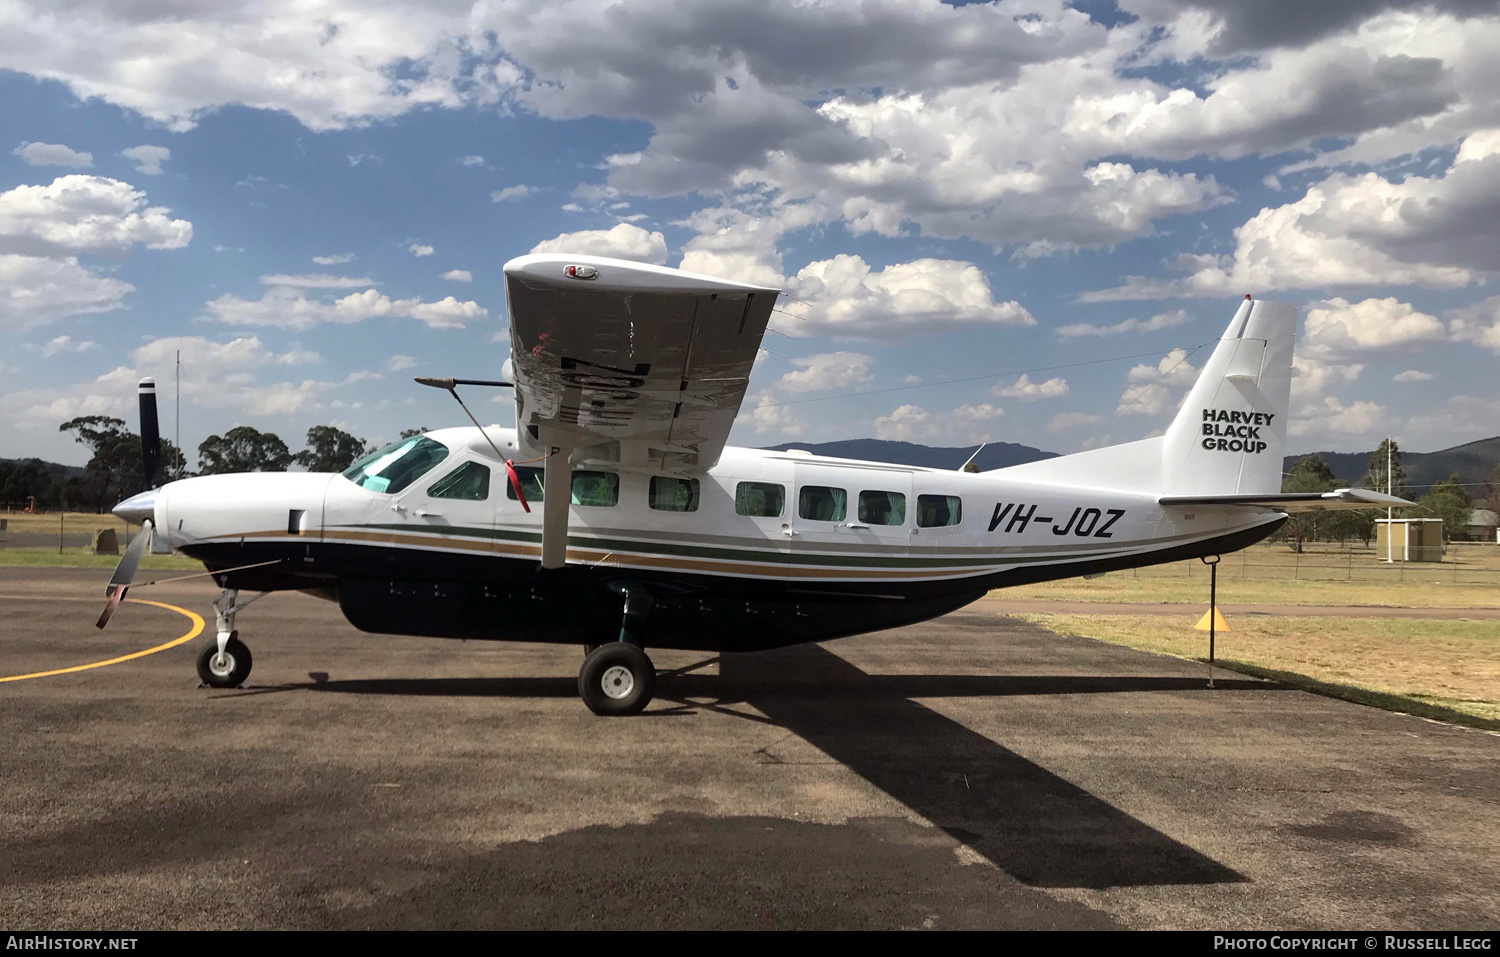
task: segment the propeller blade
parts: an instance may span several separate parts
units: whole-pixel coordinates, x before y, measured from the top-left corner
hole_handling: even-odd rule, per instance
[[[521,482],[511,460],[506,459],[504,462],[509,482],[522,506],[525,512],[529,514],[531,510],[523,490]]]
[[[154,525],[149,520],[144,522],[140,530],[130,543],[113,573],[106,591],[107,603],[96,624],[97,628],[102,629],[106,626],[133,581],[142,556],[150,544],[154,531]]]
[[[139,386],[140,433],[143,465],[143,491],[157,487],[161,458],[159,427],[154,379],[148,377],[141,380]]]

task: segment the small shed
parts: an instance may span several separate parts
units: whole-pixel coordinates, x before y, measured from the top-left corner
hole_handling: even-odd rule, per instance
[[[1400,519],[1377,519],[1375,556],[1380,560],[1417,562],[1441,562],[1443,554],[1442,529],[1442,520],[1437,518],[1404,518]]]
[[[1500,516],[1493,510],[1482,508],[1476,508],[1471,511],[1464,537],[1466,540],[1483,542],[1490,541],[1500,542]]]

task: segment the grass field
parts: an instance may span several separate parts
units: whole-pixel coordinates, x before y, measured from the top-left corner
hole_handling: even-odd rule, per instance
[[[53,567],[113,569],[120,560],[120,555],[97,555],[75,548],[59,553],[55,547],[42,548],[14,548],[0,549],[0,567]],[[202,562],[180,555],[153,555],[149,553],[143,556],[139,567],[144,570],[157,569],[171,569],[195,571],[203,571]]]
[[[0,518],[6,519],[7,533],[44,534],[56,535],[59,531],[60,523],[64,535],[91,534],[98,529],[113,528],[124,541],[128,524],[111,514],[79,512],[28,514],[13,512],[0,512]],[[139,526],[129,525],[129,530],[133,532]],[[4,538],[6,533],[0,533],[0,539]]]
[[[1217,635],[1216,659],[1230,668],[1372,705],[1500,731],[1500,625],[1493,621],[1457,620],[1244,617],[1231,620],[1232,632]],[[1206,659],[1208,636],[1191,628],[1199,616],[1195,611],[1181,616],[1031,615],[1020,616],[1060,634],[1084,636],[1139,649],[1194,659]]]

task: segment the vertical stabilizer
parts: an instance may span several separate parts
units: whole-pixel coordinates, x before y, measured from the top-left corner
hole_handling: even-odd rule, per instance
[[[1251,300],[1248,296],[1234,317],[1164,437],[1162,467],[1163,495],[1258,494],[1280,492],[1289,402],[1293,340],[1297,308],[1290,304]]]

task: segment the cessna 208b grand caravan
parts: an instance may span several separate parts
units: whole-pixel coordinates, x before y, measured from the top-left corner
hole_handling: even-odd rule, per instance
[[[410,437],[366,456],[341,474],[257,473],[195,477],[143,492],[118,505],[116,515],[144,524],[112,579],[103,625],[130,583],[143,550],[178,551],[202,561],[221,587],[214,638],[199,656],[198,673],[209,686],[236,687],[249,675],[252,656],[234,628],[243,592],[303,591],[336,601],[351,624],[370,633],[577,644],[587,651],[578,679],[581,698],[598,714],[636,714],[653,698],[654,670],[645,647],[748,652],[896,627],[941,616],[997,588],[1240,550],[1274,532],[1295,509],[1386,507],[1407,502],[1362,489],[1306,494],[1280,493],[1296,309],[1246,296],[1166,435],[987,472],[947,471],[725,446],[778,291],[666,268],[586,256],[530,255],[504,266],[512,347],[502,375],[515,389],[516,428],[450,428]],[[157,469],[154,386],[142,382],[142,429],[148,488]],[[465,380],[425,380],[450,389]]]

